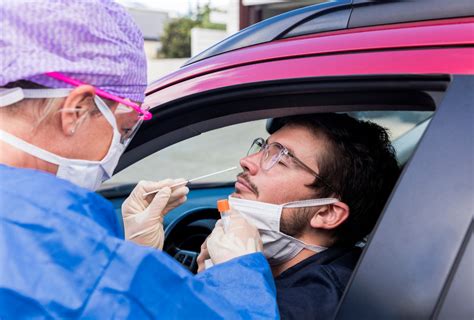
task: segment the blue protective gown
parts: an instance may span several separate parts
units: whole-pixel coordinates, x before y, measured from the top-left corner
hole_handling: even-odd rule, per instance
[[[276,293],[272,275],[264,256],[259,253],[248,255],[214,267],[196,276],[192,274],[164,252],[139,246],[119,238],[122,233],[112,205],[100,196],[49,174],[34,170],[13,168],[0,165],[0,319],[37,318],[75,318],[114,319],[131,318],[135,319],[154,318],[204,319],[223,318],[227,319],[250,318],[279,318],[275,297]]]

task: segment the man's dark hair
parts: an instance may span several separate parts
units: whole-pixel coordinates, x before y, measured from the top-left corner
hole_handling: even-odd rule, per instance
[[[348,219],[335,230],[336,243],[343,245],[351,245],[363,239],[373,228],[399,176],[400,170],[387,131],[375,123],[355,119],[345,114],[329,114],[317,114],[287,117],[276,121],[278,127],[284,126],[301,126],[309,129],[316,137],[324,139],[327,146],[325,154],[316,154],[316,160],[319,166],[319,174],[324,181],[317,178],[311,186],[316,190],[318,198],[336,196],[350,207],[350,213]],[[329,186],[333,187],[334,191]]]

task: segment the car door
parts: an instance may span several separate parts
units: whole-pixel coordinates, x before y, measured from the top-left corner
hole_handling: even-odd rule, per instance
[[[471,319],[474,314],[474,281],[472,233],[473,229],[474,195],[473,169],[474,157],[474,135],[473,131],[474,109],[474,76],[455,76],[411,160],[407,164],[377,225],[341,302],[336,319]]]

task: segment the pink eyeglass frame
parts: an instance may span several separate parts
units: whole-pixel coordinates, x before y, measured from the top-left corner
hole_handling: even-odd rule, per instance
[[[125,105],[133,109],[140,114],[143,120],[148,120],[152,118],[152,114],[147,110],[142,109],[138,104],[132,102],[116,96],[108,93],[100,89],[94,87],[95,93],[99,96]],[[57,72],[50,72],[45,75],[75,86],[86,85],[86,84],[79,81],[66,76],[64,74]]]

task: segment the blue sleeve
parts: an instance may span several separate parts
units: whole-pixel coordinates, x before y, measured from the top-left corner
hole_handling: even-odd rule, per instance
[[[248,255],[215,267],[199,276],[195,276],[167,254],[150,248],[142,247],[118,238],[118,226],[113,208],[105,199],[51,175],[32,170],[11,168],[0,165],[0,288],[0,319],[32,318],[83,319],[239,319],[278,318],[275,289],[269,266],[261,254]]]
[[[278,311],[275,301],[276,290],[271,270],[265,258],[260,252],[234,259],[226,263],[217,265],[207,270],[196,275],[196,279],[203,282],[209,287],[214,288],[226,299],[232,302],[232,307],[238,310],[251,310],[252,312],[246,314],[253,319],[274,319],[279,318]]]
[[[214,267],[198,276],[192,274],[164,252],[137,246],[128,242],[121,242],[113,258],[105,271],[92,295],[83,315],[93,317],[103,314],[105,305],[108,311],[115,310],[113,318],[137,318],[196,319],[279,319],[276,302],[276,292],[272,275],[267,262],[261,254],[248,255]]]

